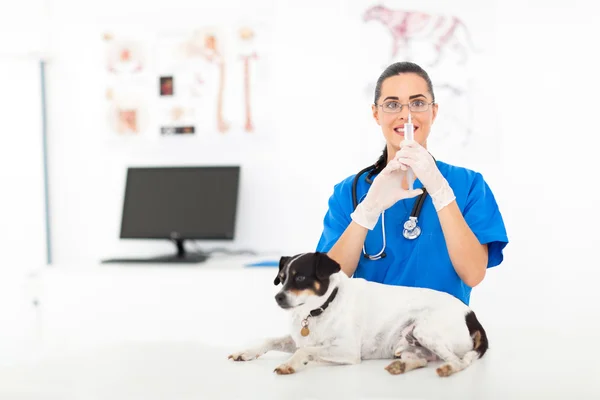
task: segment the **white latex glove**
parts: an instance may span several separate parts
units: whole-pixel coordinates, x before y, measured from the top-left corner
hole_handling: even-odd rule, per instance
[[[400,149],[395,155],[394,160],[398,161],[402,166],[403,171],[407,167],[411,168],[416,176],[427,190],[432,199],[434,207],[438,212],[453,201],[455,200],[455,195],[444,176],[440,172],[435,161],[431,155],[425,148],[415,141],[404,140],[400,145]]]
[[[402,182],[406,174],[401,165],[397,160],[391,160],[381,172],[376,176],[371,185],[364,200],[358,204],[351,216],[352,220],[358,224],[370,230],[374,228],[378,220],[381,213],[389,208],[400,200],[415,197],[423,193],[422,189],[406,190],[402,188]]]

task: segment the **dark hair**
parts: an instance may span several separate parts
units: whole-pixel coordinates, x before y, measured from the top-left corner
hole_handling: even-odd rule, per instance
[[[430,93],[432,97],[432,101],[435,101],[432,83],[430,78],[426,71],[416,64],[411,62],[397,62],[387,67],[380,76],[376,84],[374,99],[374,104],[377,105],[377,101],[381,95],[381,88],[383,83],[387,78],[404,73],[415,73],[426,81]]]
[[[433,86],[430,78],[426,71],[417,64],[410,62],[399,62],[392,64],[385,69],[378,79],[376,85],[374,99],[374,103],[377,107],[377,102],[381,94],[381,88],[383,83],[387,78],[404,73],[415,73],[426,81],[430,93],[434,102],[435,102],[435,96],[433,90]],[[385,168],[387,160],[387,144],[383,150],[382,154],[373,166],[374,168],[369,175],[369,177],[380,172]]]

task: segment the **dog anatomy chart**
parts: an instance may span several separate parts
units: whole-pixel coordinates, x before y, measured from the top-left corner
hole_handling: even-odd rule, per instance
[[[135,83],[140,77],[144,77],[147,73],[147,53],[143,45],[136,41],[125,38],[115,38],[111,33],[106,33],[103,38],[105,42],[109,44],[106,49],[106,61],[105,68],[109,82],[106,89],[106,99],[109,105],[108,114],[108,124],[111,130],[121,135],[138,135],[147,125],[147,110],[144,93],[137,89]]]
[[[376,50],[371,50],[382,56],[376,57],[379,71],[395,61],[412,61],[423,67],[432,77],[437,102],[443,104],[444,112],[438,118],[436,125],[439,135],[456,142],[463,146],[469,142],[473,128],[473,94],[474,84],[470,68],[473,58],[482,53],[473,43],[471,33],[462,19],[452,15],[439,14],[404,8],[401,2],[394,6],[374,5],[363,9],[360,18],[364,27],[372,34],[370,43],[377,43]],[[370,97],[374,91],[374,82],[364,90]],[[378,39],[372,40],[374,34]]]
[[[391,58],[394,59],[399,56],[410,57],[414,42],[418,47],[422,57],[423,50],[430,50],[433,54],[425,66],[434,67],[445,59],[454,58],[459,64],[464,65],[468,60],[471,53],[480,51],[474,46],[469,32],[464,22],[456,16],[436,15],[412,10],[396,9],[389,8],[382,5],[368,7],[363,16],[365,22],[379,23],[387,30],[391,38],[392,45],[389,53]]]
[[[262,27],[244,25],[230,28],[209,27],[183,31],[119,36],[113,33],[106,33],[104,37],[106,48],[106,72],[108,84],[106,98],[109,104],[109,125],[112,131],[121,134],[156,133],[160,135],[226,134],[236,132],[255,134],[260,128],[260,119],[257,115],[257,110],[266,110],[265,105],[259,102],[266,83],[264,67],[266,58],[264,48],[261,44]]]

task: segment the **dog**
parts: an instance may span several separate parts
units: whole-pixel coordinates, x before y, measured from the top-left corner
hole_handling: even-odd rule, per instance
[[[435,371],[441,377],[446,377],[462,370],[484,355],[488,348],[488,339],[485,331],[472,310],[461,301],[449,294],[431,289],[380,284],[360,278],[349,278],[341,269],[339,264],[325,253],[314,252],[280,257],[278,275],[274,280],[275,285],[283,285],[274,298],[280,308],[291,311],[291,333],[283,337],[267,339],[258,346],[227,356],[234,361],[251,361],[272,350],[293,354],[288,360],[273,371],[279,374],[290,374],[299,372],[312,364],[341,365],[356,364],[368,359],[394,359],[385,369],[391,374],[399,374],[427,366],[430,361],[444,361]]]

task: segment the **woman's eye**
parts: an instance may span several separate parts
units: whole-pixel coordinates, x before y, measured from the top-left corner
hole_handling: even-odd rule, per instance
[[[417,100],[412,103],[412,106],[421,107],[426,103],[422,100]]]
[[[385,104],[385,107],[388,109],[393,110],[398,108],[400,103],[392,101]]]
[[[296,282],[302,282],[305,278],[305,277],[301,275],[297,275],[295,278]]]

